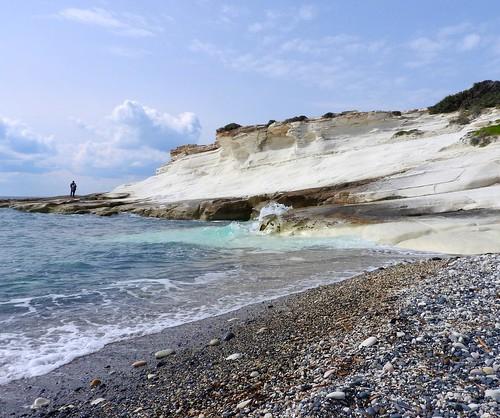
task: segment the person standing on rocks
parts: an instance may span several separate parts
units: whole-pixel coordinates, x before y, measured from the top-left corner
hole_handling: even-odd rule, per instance
[[[75,193],[77,188],[77,186],[74,180],[73,180],[70,185],[70,195],[71,197],[75,197]]]

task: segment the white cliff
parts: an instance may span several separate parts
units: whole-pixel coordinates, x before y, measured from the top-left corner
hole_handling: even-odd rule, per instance
[[[500,141],[495,140],[483,147],[471,145],[467,134],[500,120],[500,108],[487,109],[469,124],[459,125],[452,122],[457,113],[431,115],[425,110],[400,113],[386,112],[348,112],[334,117],[241,128],[219,133],[215,145],[175,154],[175,159],[159,169],[156,175],[137,183],[120,186],[112,193],[128,193],[130,198],[162,204],[195,199],[247,197],[278,192],[301,190],[360,182],[349,189],[343,203],[379,205],[385,209],[389,208],[421,211],[418,215],[435,216],[426,228],[407,227],[416,220],[407,218],[404,228],[402,222],[377,228],[373,225],[353,227],[350,231],[378,241],[410,248],[453,252],[500,251],[500,230],[498,217],[488,218],[487,226],[477,227],[492,232],[485,235],[484,245],[470,242],[467,249],[454,245],[446,245],[447,235],[433,241],[430,237],[443,227],[447,231],[460,230],[460,239],[467,239],[468,233],[477,221],[447,218],[445,223],[439,223],[436,216],[451,212],[481,210],[500,211]],[[479,234],[470,232],[475,241],[481,241]],[[412,233],[399,234],[400,229],[410,229]],[[335,233],[342,230],[339,225]]]

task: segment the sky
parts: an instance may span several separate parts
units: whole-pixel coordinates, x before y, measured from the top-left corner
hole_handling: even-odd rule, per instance
[[[79,194],[111,190],[114,186],[146,178],[169,159],[169,150],[184,143],[213,143],[216,128],[231,122],[254,124],[305,114],[311,118],[333,110],[400,110],[430,106],[446,95],[470,87],[474,81],[500,78],[500,1],[422,0],[413,3],[396,0],[297,0],[157,0],[128,1],[26,0],[0,3],[0,196],[35,196],[69,194],[69,182],[76,180]]]

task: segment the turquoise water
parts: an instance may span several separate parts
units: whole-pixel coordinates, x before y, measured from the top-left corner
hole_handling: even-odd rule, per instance
[[[0,384],[19,378],[43,374],[82,355],[96,351],[111,342],[159,331],[168,327],[233,310],[242,306],[344,279],[360,271],[412,257],[409,253],[378,247],[351,237],[331,238],[285,238],[258,234],[253,223],[204,223],[192,221],[170,221],[129,216],[101,217],[86,215],[29,214],[0,208]]]

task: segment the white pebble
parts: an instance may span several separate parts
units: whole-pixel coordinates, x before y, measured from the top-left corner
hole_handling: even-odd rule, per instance
[[[254,378],[259,376],[259,372],[257,371],[252,371],[250,375],[250,377]]]
[[[336,391],[334,392],[328,393],[325,398],[339,400],[344,400],[346,395],[345,394],[345,393],[340,391]]]
[[[33,410],[39,409],[45,406],[49,405],[50,401],[48,399],[40,397],[41,398],[36,398],[32,405],[31,404],[31,409],[35,409]]]
[[[228,360],[236,360],[241,358],[242,356],[242,354],[240,353],[235,353],[230,355],[225,359]]]
[[[482,371],[485,375],[494,375],[495,373],[494,369],[491,367],[484,367],[483,366]]]
[[[490,390],[486,390],[485,393],[485,397],[487,398],[491,398],[497,402],[500,402],[500,389],[492,389]]]
[[[220,340],[217,338],[210,340],[208,344],[210,346],[215,346],[220,344]]]
[[[243,409],[251,403],[252,401],[253,400],[249,399],[241,402],[237,405],[237,409]]]
[[[400,338],[405,336],[405,333],[401,331],[398,331],[396,334],[397,337]]]
[[[390,373],[394,371],[395,370],[394,367],[391,362],[387,362],[383,367],[383,371],[387,373]]]
[[[99,404],[105,401],[105,399],[103,398],[98,398],[90,402],[90,405],[94,406]]]
[[[377,338],[373,336],[371,336],[363,341],[359,346],[359,348],[365,347],[369,347],[374,345],[377,341]]]
[[[326,371],[323,376],[324,379],[326,379],[330,377],[335,371],[336,370],[331,369],[327,371]]]
[[[164,349],[166,350],[161,350],[155,353],[155,358],[157,359],[161,359],[169,356],[174,354],[175,352],[175,350],[171,349]]]
[[[467,348],[464,344],[457,342],[458,343],[453,343],[453,347],[456,348],[458,348],[462,350],[467,350]]]

